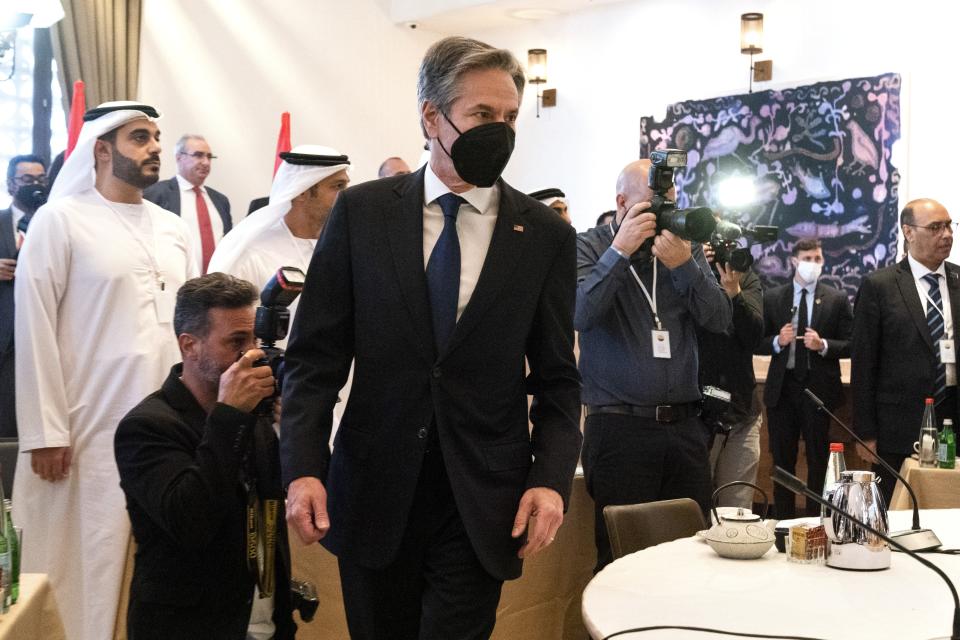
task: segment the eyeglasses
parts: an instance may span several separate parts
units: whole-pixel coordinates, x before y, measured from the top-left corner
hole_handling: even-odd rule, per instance
[[[211,153],[207,153],[199,151],[190,153],[182,152],[181,155],[189,156],[197,160],[205,159],[210,160],[217,159],[217,156]]]
[[[46,185],[48,181],[47,176],[42,174],[40,175],[25,174],[20,176],[14,177],[12,181],[24,186],[37,184]]]
[[[949,228],[951,232],[956,232],[959,223],[954,221],[943,221],[929,224],[930,225],[920,225],[904,223],[906,226],[910,226],[916,228],[926,229],[936,236],[943,233]]]

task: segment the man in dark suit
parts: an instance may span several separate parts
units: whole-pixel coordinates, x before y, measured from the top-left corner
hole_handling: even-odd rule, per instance
[[[792,473],[796,466],[799,437],[804,439],[807,462],[807,483],[815,493],[822,491],[829,450],[828,432],[829,417],[815,406],[802,391],[809,387],[831,410],[839,405],[843,397],[839,359],[849,356],[849,343],[853,320],[849,302],[845,294],[818,281],[823,265],[823,253],[818,239],[801,239],[794,246],[791,261],[796,271],[793,282],[773,289],[764,296],[764,336],[757,353],[772,355],[764,392],[771,453],[775,464]],[[773,489],[777,519],[789,519],[796,516],[794,494],[778,485]],[[818,506],[809,501],[806,506],[808,514],[820,511]]]
[[[13,200],[10,207],[0,211],[0,437],[17,437],[15,390],[14,307],[14,283],[17,254],[25,236],[26,229],[34,213],[46,201],[47,185],[45,163],[41,157],[33,155],[18,155],[9,160],[7,175],[7,189]]]
[[[519,578],[522,560],[549,545],[560,526],[579,452],[579,379],[574,358],[572,317],[575,297],[575,231],[554,213],[498,178],[511,154],[524,72],[512,54],[471,39],[454,37],[437,42],[425,54],[418,81],[422,128],[431,145],[430,164],[412,174],[368,182],[343,191],[331,213],[313,257],[287,353],[281,433],[281,456],[289,524],[307,544],[319,540],[338,557],[350,635],[352,639],[487,638],[492,633],[503,580]],[[353,385],[331,455],[327,446],[333,407],[354,360]]]
[[[208,264],[217,243],[232,227],[230,204],[226,196],[204,184],[210,173],[212,162],[217,157],[211,153],[210,146],[202,136],[185,133],[176,144],[175,151],[178,173],[173,178],[158,182],[144,190],[144,198],[184,218],[193,240],[197,261],[202,273],[206,273]],[[214,211],[219,215],[212,215]]]
[[[960,316],[960,266],[945,261],[951,251],[956,224],[942,205],[932,199],[919,199],[908,203],[901,213],[900,222],[908,256],[897,264],[879,270],[864,278],[857,296],[852,346],[852,383],[854,403],[854,429],[897,470],[906,457],[913,453],[913,443],[917,440],[926,397],[934,397],[937,422],[949,417],[958,425],[955,322]],[[880,484],[888,503],[896,481],[879,466],[874,466],[882,479]],[[861,452],[865,459],[872,458],[865,452]]]
[[[115,434],[115,456],[137,546],[126,627],[132,640],[179,638],[293,638],[295,631],[289,601],[289,550],[282,516],[283,500],[278,464],[277,441],[269,421],[252,413],[260,401],[274,393],[274,380],[269,366],[254,366],[264,353],[255,347],[254,307],[259,291],[250,283],[219,272],[188,281],[178,290],[174,321],[183,362],[173,367],[162,388],[149,396],[123,418]],[[252,563],[248,562],[248,542],[260,549]]]

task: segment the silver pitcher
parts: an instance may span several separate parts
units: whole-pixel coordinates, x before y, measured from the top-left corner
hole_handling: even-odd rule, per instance
[[[851,570],[878,570],[890,568],[890,548],[886,542],[835,512],[822,519],[830,544],[827,565],[832,567]],[[889,527],[887,510],[874,473],[867,471],[843,471],[831,500],[832,505],[886,535]]]

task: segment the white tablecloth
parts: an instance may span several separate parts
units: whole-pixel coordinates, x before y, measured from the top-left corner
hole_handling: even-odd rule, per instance
[[[842,640],[922,640],[949,635],[953,613],[953,601],[948,587],[936,573],[900,552],[892,554],[891,568],[876,572],[849,572],[821,566],[790,563],[774,547],[759,560],[732,560],[719,557],[702,539],[694,537],[660,545],[626,556],[608,566],[590,582],[583,594],[582,617],[593,639],[602,639],[616,632],[632,628],[663,625],[683,625],[752,633],[795,635]],[[921,511],[921,525],[935,530],[945,548],[960,548],[960,509]],[[730,636],[679,630],[661,630],[616,636],[635,640],[687,638],[705,640]],[[923,554],[951,577],[960,586],[960,556]],[[909,528],[911,513],[907,511],[890,512],[892,530]]]

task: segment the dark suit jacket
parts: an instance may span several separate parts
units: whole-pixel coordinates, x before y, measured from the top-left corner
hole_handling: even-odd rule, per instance
[[[281,451],[284,484],[304,475],[321,478],[326,484],[331,527],[322,544],[348,561],[375,569],[393,560],[404,532],[431,427],[435,424],[456,503],[473,547],[488,573],[502,580],[519,577],[522,562],[515,556],[520,543],[509,536],[522,492],[531,487],[552,487],[567,503],[580,447],[579,377],[573,353],[573,316],[576,282],[575,231],[550,209],[500,181],[499,214],[479,282],[444,352],[435,351],[422,248],[423,169],[413,174],[367,182],[342,192],[325,226],[312,260],[287,352]],[[354,357],[355,363],[351,394],[337,434],[332,459],[327,446],[333,406]],[[527,395],[534,395],[530,416],[533,430],[529,431]]]
[[[829,341],[826,356],[810,351],[807,385],[831,410],[842,402],[842,385],[838,359],[850,356],[849,343],[853,321],[851,308],[847,295],[819,281],[814,290],[814,298],[807,304],[813,304],[811,320],[808,326],[816,330],[822,339]],[[766,407],[775,407],[779,401],[789,355],[789,348],[782,348],[779,354],[773,354],[772,340],[780,331],[781,327],[792,320],[794,285],[793,281],[773,289],[764,295],[764,337],[757,349],[757,353],[772,355],[764,390],[764,402]]]
[[[160,390],[151,394],[121,420],[115,435],[115,454],[137,548],[128,615],[130,638],[246,638],[255,583],[247,570],[245,536],[246,493],[241,482],[241,456],[250,446],[256,417],[219,403],[208,416],[179,378],[183,365],[175,365]],[[289,551],[280,502],[274,621],[278,639],[293,638],[295,632],[289,601]],[[270,427],[262,423],[260,442],[273,442],[258,452],[267,460],[277,457],[276,440]],[[274,478],[258,477],[258,485],[280,496],[279,471],[274,463]]]
[[[144,198],[180,216],[180,189],[178,180],[175,176],[170,179],[158,182],[144,190]],[[204,186],[222,220],[224,235],[232,229],[232,220],[230,212],[230,204],[228,198],[223,194],[205,185]]]
[[[885,453],[911,454],[919,431],[925,397],[933,396],[936,366],[939,360],[939,349],[931,339],[922,305],[907,258],[897,264],[877,271],[862,280],[856,303],[856,312],[852,345],[852,384],[854,404],[854,428],[863,439],[877,439],[877,449]],[[960,266],[945,262],[950,305],[955,327],[960,319]],[[937,415],[938,420],[949,417],[958,425],[958,415]],[[959,345],[954,330],[955,351]]]
[[[0,356],[12,351],[14,342],[14,280],[0,282]],[[17,255],[16,239],[12,224],[12,209],[8,208],[0,212],[0,258],[7,259],[15,259]]]

